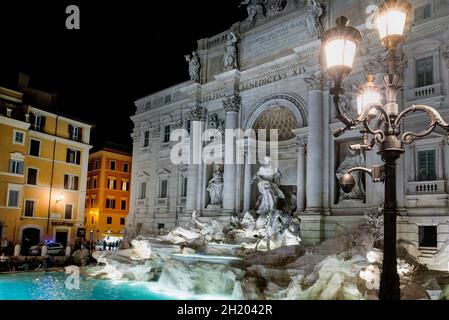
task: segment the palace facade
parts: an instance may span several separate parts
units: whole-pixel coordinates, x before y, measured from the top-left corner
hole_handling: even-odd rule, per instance
[[[366,0],[292,1],[270,1],[265,6],[248,7],[249,16],[247,20],[233,24],[230,29],[212,37],[199,40],[196,54],[187,58],[191,80],[139,99],[136,103],[137,110],[132,119],[135,125],[134,131],[132,188],[128,226],[138,232],[154,232],[183,224],[195,209],[205,218],[229,220],[230,216],[254,209],[260,193],[251,181],[261,164],[251,164],[252,150],[257,147],[253,139],[245,138],[241,147],[245,149],[245,163],[236,165],[226,165],[222,168],[223,186],[221,205],[212,205],[208,186],[221,159],[217,158],[215,163],[174,165],[170,159],[171,150],[177,142],[169,141],[173,130],[183,128],[192,131],[192,125],[202,129],[279,129],[279,169],[282,175],[281,188],[287,196],[283,206],[301,219],[301,236],[305,243],[318,243],[364,221],[367,212],[377,209],[383,202],[383,183],[376,184],[360,175],[357,190],[348,195],[342,194],[337,181],[338,174],[353,164],[369,167],[382,162],[376,151],[350,153],[349,145],[362,142],[362,136],[357,130],[336,138],[331,134],[343,125],[335,119],[335,112],[327,80],[321,76],[320,32],[334,26],[336,18],[345,15],[363,34],[363,41],[353,73],[347,80],[343,107],[352,117],[356,115],[356,88],[364,83],[368,73],[376,75],[376,82],[381,85],[384,72],[382,65],[384,49],[379,42],[377,32],[369,25],[377,2]],[[411,242],[422,250],[422,259],[431,259],[449,240],[449,139],[443,131],[437,131],[430,136],[407,147],[405,155],[398,161],[397,192],[400,215],[398,221],[398,236],[402,240]],[[449,1],[413,0],[413,15],[408,24],[407,37],[401,49],[404,81],[400,99],[404,108],[414,104],[427,104],[437,109],[445,119],[449,119]],[[425,116],[408,117],[405,129],[423,130],[429,123]],[[199,152],[207,143],[193,143],[201,138],[194,134],[185,143]]]

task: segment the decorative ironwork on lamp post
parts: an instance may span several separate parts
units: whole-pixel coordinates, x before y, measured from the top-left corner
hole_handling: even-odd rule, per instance
[[[374,166],[370,169],[364,168],[352,168],[339,181],[344,192],[351,192],[355,185],[355,181],[351,173],[355,171],[361,171],[370,175],[374,182],[385,182],[384,221],[384,254],[379,295],[380,300],[400,300],[400,282],[397,270],[397,236],[396,162],[404,152],[404,144],[409,144],[430,134],[439,126],[449,132],[449,125],[434,108],[424,105],[413,105],[400,113],[397,98],[398,94],[401,89],[401,75],[399,69],[399,60],[397,56],[397,45],[404,40],[405,26],[411,10],[411,5],[405,0],[386,0],[379,8],[376,23],[382,45],[386,47],[387,51],[386,63],[387,73],[384,78],[385,95],[386,103],[381,105],[382,97],[380,88],[374,84],[374,76],[369,76],[366,84],[359,89],[357,102],[358,106],[358,117],[354,119],[349,118],[342,110],[340,103],[340,97],[344,94],[343,83],[344,79],[351,74],[353,65],[358,47],[362,39],[362,35],[357,29],[349,26],[347,17],[341,17],[337,19],[337,26],[325,32],[322,36],[322,46],[328,74],[332,77],[334,85],[330,92],[333,96],[336,112],[336,116],[345,126],[334,133],[335,137],[343,135],[346,131],[359,129],[363,135],[363,142],[349,148],[364,151],[370,151],[378,144],[379,154],[384,162],[384,166]],[[423,132],[401,132],[401,123],[407,115],[417,112],[425,113],[430,117],[431,124]]]

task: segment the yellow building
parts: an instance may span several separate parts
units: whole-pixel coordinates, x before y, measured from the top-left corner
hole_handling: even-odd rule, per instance
[[[90,133],[92,126],[51,112],[42,107],[37,108],[30,103],[35,97],[51,97],[46,93],[26,88],[21,92],[0,88],[0,233],[2,238],[6,237],[15,243],[21,242],[27,237],[33,245],[46,240],[59,242],[63,244],[74,244],[75,239],[83,235],[85,197],[89,151]],[[26,97],[29,93],[32,97]]]
[[[86,222],[85,227],[88,239],[95,241],[115,242],[122,239],[125,227],[125,220],[129,212],[132,158],[130,153],[120,151],[108,148],[105,148],[90,155],[88,176],[87,181],[86,208]]]

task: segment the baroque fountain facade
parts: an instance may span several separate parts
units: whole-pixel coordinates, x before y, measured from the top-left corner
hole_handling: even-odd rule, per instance
[[[364,1],[275,0],[266,2],[242,1],[248,10],[248,19],[213,37],[199,40],[197,50],[186,58],[190,80],[135,101],[138,110],[132,118],[134,125],[133,171],[130,214],[127,220],[127,249],[117,254],[97,253],[97,259],[106,265],[94,274],[119,279],[158,281],[174,289],[244,298],[323,299],[355,299],[374,298],[378,288],[382,220],[378,213],[383,197],[382,185],[376,185],[360,176],[355,177],[356,186],[351,194],[344,194],[337,183],[339,177],[353,166],[368,167],[381,161],[375,153],[351,152],[347,146],[361,142],[363,136],[356,132],[335,139],[331,133],[340,126],[335,118],[327,83],[320,71],[320,33],[331,26],[328,22],[344,14],[364,35],[365,40],[359,54],[360,65],[354,67],[353,83],[348,83],[341,105],[347,113],[356,112],[354,89],[365,79],[364,68],[382,80],[382,47],[377,40],[376,31],[365,27],[369,19]],[[429,269],[447,272],[449,252],[449,147],[446,136],[437,132],[406,151],[405,156],[398,165],[398,186],[400,263],[403,293],[420,292],[419,298],[428,297],[428,290],[440,290],[441,286],[421,275]],[[423,102],[436,107],[446,119],[449,115],[449,24],[449,5],[438,0],[433,6],[433,19],[415,22],[403,51],[405,79],[403,105]],[[222,154],[213,152],[207,161],[173,163],[170,156],[179,143],[169,138],[180,128],[189,133],[178,151],[189,150],[194,154],[204,154],[210,146],[224,139],[226,129],[278,130],[278,143],[273,147],[269,141],[268,156],[259,149],[258,136],[247,135],[238,141],[234,156],[239,155],[242,161],[234,165],[227,164]],[[432,59],[434,80],[430,88],[419,87],[415,65],[425,58]],[[406,125],[420,128],[426,125],[424,121],[413,119]],[[435,160],[423,169],[423,154]],[[415,9],[419,8],[419,1],[411,1]],[[423,246],[433,239],[431,248]]]

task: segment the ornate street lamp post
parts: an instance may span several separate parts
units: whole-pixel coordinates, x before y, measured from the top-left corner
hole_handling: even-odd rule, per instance
[[[385,62],[387,66],[388,71],[384,78],[386,104],[381,104],[382,97],[380,89],[375,85],[373,76],[368,76],[368,82],[358,91],[358,118],[352,119],[344,114],[340,105],[340,98],[344,91],[342,84],[344,80],[352,71],[357,49],[362,38],[361,33],[355,28],[348,26],[348,19],[344,17],[337,19],[337,26],[325,32],[322,36],[322,46],[328,74],[332,77],[334,85],[330,92],[333,96],[336,112],[336,117],[346,126],[333,133],[337,137],[349,130],[360,129],[364,136],[362,144],[354,145],[350,149],[371,150],[378,144],[384,166],[374,166],[370,169],[364,168],[353,168],[339,180],[344,192],[351,192],[355,185],[355,181],[351,173],[355,171],[362,171],[371,175],[374,182],[384,181],[385,185],[384,218],[384,254],[379,296],[380,300],[400,300],[400,284],[397,266],[396,222],[397,218],[396,183],[396,161],[404,152],[404,144],[411,144],[416,140],[424,137],[432,132],[439,126],[449,132],[449,124],[444,121],[438,112],[429,106],[421,105],[414,105],[400,113],[397,98],[400,87],[401,75],[398,70],[399,61],[396,49],[398,44],[403,41],[406,22],[412,7],[406,0],[387,0],[380,7],[376,20],[376,24],[382,45],[386,47],[388,54]],[[427,114],[430,118],[431,122],[427,129],[419,133],[409,132],[401,133],[401,122],[409,113],[421,112]]]

